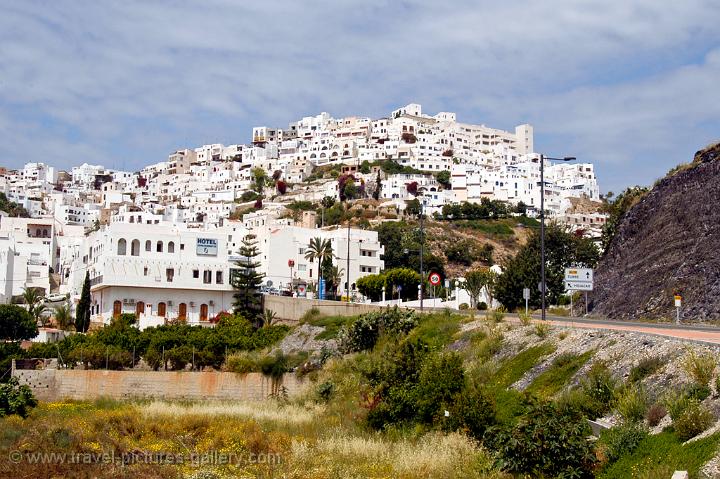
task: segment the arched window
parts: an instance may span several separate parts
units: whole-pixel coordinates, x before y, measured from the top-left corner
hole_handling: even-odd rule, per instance
[[[200,311],[200,321],[207,321],[208,319],[208,305],[206,304],[201,304]]]
[[[160,302],[159,304],[158,302],[157,312],[158,316],[165,317],[166,315],[166,303],[164,302]]]
[[[163,251],[163,242],[161,241],[159,241],[157,242],[156,251],[162,253]]]
[[[122,305],[121,301],[117,300],[113,302],[113,318],[117,318],[121,315],[122,311]]]
[[[140,301],[136,303],[136,314],[138,317],[138,318],[143,314],[145,313],[145,303],[141,301]]]
[[[118,240],[117,254],[120,255],[126,255],[126,250],[127,244],[126,239],[122,238]]]
[[[174,253],[175,251],[175,245],[172,241],[168,243],[168,253]]]
[[[187,307],[186,303],[181,303],[179,304],[178,313],[178,319],[182,320],[186,320],[187,314]]]
[[[152,242],[149,240],[148,239],[145,243],[145,251],[147,252],[151,252],[152,248]]]
[[[140,244],[139,240],[136,239],[132,241],[131,246],[131,255],[134,256],[139,256],[140,248]]]

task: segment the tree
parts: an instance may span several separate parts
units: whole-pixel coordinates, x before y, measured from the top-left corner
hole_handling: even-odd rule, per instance
[[[445,189],[449,189],[451,186],[451,175],[449,170],[444,170],[438,173],[437,172],[436,178],[439,184],[440,183]]]
[[[323,276],[326,281],[328,291],[332,291],[334,296],[337,297],[337,292],[338,288],[342,281],[345,271],[344,269],[337,266],[332,265],[324,271]]]
[[[239,252],[240,258],[236,263],[238,268],[231,279],[233,288],[235,289],[234,300],[234,311],[253,323],[257,327],[262,326],[263,316],[263,297],[260,289],[264,275],[256,270],[260,267],[260,263],[255,260],[260,254],[255,235],[249,234],[244,237]]]
[[[406,184],[406,191],[412,195],[417,196],[418,192],[418,184],[415,180],[411,182]]]
[[[382,298],[382,290],[385,285],[386,279],[384,274],[371,274],[357,279],[356,285],[359,292],[364,296],[371,299],[373,301],[380,301]]]
[[[546,288],[549,304],[556,304],[560,297],[565,293],[564,282],[564,268],[571,266],[588,267],[594,267],[599,259],[599,252],[590,239],[582,237],[578,237],[555,224],[551,224],[546,229]],[[540,282],[540,236],[538,231],[534,231],[526,243],[515,256],[507,262],[502,273],[497,279],[496,292],[497,298],[508,310],[512,310],[520,306],[523,300],[523,288],[529,288],[531,292],[529,303],[536,308],[541,304],[540,293],[537,286]]]
[[[80,299],[76,310],[75,327],[76,331],[84,333],[89,329],[90,323],[90,309],[91,301],[89,272],[86,272]]]
[[[419,274],[411,269],[407,268],[394,268],[384,272],[386,291],[397,291],[400,286],[400,297],[406,300],[409,299],[416,299],[421,278]]]
[[[412,216],[417,216],[421,213],[421,208],[419,200],[416,197],[415,199],[407,201],[406,202],[405,214]]]
[[[609,216],[603,228],[601,240],[603,251],[607,250],[619,227],[626,213],[643,198],[649,191],[646,187],[635,186],[625,190],[616,197],[614,201],[610,201],[613,196],[613,192],[609,192],[605,197],[603,209]]]
[[[382,185],[381,174],[380,170],[378,170],[376,179],[375,188],[372,195],[374,200],[378,201],[381,195]]]
[[[0,305],[0,339],[10,341],[28,340],[34,338],[38,333],[36,322],[27,310],[17,305]]]
[[[461,285],[464,290],[468,292],[471,302],[471,307],[477,307],[479,297],[483,290],[487,288],[489,290],[491,289],[494,282],[495,273],[488,268],[487,268],[468,271],[465,277],[465,281]]]
[[[68,330],[72,326],[74,326],[74,322],[71,311],[70,307],[66,302],[65,304],[55,307],[53,316],[54,316],[57,327],[64,330]]]
[[[317,261],[318,265],[318,285],[322,275],[322,264],[327,257],[332,258],[332,243],[327,239],[323,239],[319,237],[316,237],[311,239],[306,251],[305,256],[306,259],[311,262]]]
[[[335,198],[331,196],[326,196],[321,200],[321,204],[323,208],[330,208],[334,206],[336,202]]]
[[[20,385],[18,378],[12,377],[4,384],[0,384],[0,417],[13,414],[16,414],[24,418],[27,417],[29,410],[37,405],[37,401],[34,397],[32,391],[28,385]]]
[[[364,160],[361,164],[359,171],[363,174],[368,174],[371,172],[369,160]]]
[[[42,314],[47,308],[42,302],[43,297],[36,288],[24,288],[22,296],[25,304],[27,305],[28,311],[31,316],[37,322],[42,322],[41,320]]]
[[[264,169],[258,167],[251,169],[252,180],[252,184],[251,188],[257,195],[261,197],[263,195],[265,187],[268,186],[269,180],[268,176]]]

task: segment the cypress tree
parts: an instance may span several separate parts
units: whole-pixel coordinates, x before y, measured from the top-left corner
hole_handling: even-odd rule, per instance
[[[79,303],[78,304],[76,313],[75,324],[76,331],[86,333],[90,324],[90,305],[91,301],[90,292],[90,285],[89,272],[86,273]]]

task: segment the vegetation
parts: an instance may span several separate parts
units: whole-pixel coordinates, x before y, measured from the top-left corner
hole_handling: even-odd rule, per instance
[[[6,383],[0,384],[0,417],[14,414],[24,418],[28,416],[29,410],[37,405],[37,400],[35,399],[29,386],[25,385],[20,385],[18,379],[13,377],[9,379]]]
[[[37,336],[38,331],[36,322],[27,310],[17,305],[12,305],[0,304],[0,339],[6,341],[15,341],[28,340]]]
[[[443,206],[440,218],[444,220],[479,220],[503,218],[507,217],[509,213],[507,203],[499,200],[491,200],[487,198],[482,198],[480,203],[463,202],[462,204],[455,204]]]
[[[706,386],[709,384],[713,376],[714,371],[718,361],[716,355],[708,352],[702,353],[697,352],[695,349],[690,349],[683,359],[682,366],[685,371],[694,381],[697,385]]]
[[[553,396],[560,391],[582,366],[587,362],[594,352],[588,351],[580,355],[569,353],[561,354],[554,359],[550,368],[538,376],[530,385],[527,389],[528,392],[533,393],[540,397],[549,398]]]
[[[660,370],[664,364],[664,360],[659,357],[645,357],[638,362],[638,364],[631,369],[628,380],[631,382],[639,382]]]
[[[263,274],[257,271],[260,265],[260,263],[254,259],[259,256],[260,252],[254,235],[248,235],[243,238],[239,253],[241,259],[236,262],[238,268],[231,277],[232,285],[235,290],[234,299],[234,306],[235,312],[252,321],[256,327],[262,326],[263,318],[263,296],[260,290],[262,284]]]
[[[597,263],[599,256],[598,250],[590,239],[577,236],[556,225],[550,225],[546,230],[546,279],[548,299],[551,304],[557,304],[560,298],[565,293],[564,280],[564,268],[572,265],[593,267]],[[538,232],[534,231],[515,257],[508,261],[503,272],[498,278],[495,293],[498,300],[510,310],[520,307],[523,302],[523,288],[529,288],[531,292],[529,303],[534,307],[539,307],[541,300],[540,292],[536,286],[540,283],[540,236]]]
[[[461,287],[468,292],[471,302],[471,307],[477,307],[480,294],[485,290],[489,294],[492,303],[493,292],[497,279],[497,274],[488,268],[483,269],[477,269],[469,271],[465,274],[465,279],[462,283]]]
[[[86,273],[79,302],[76,309],[75,326],[75,330],[79,332],[87,332],[90,325],[90,311],[91,305],[89,272]]]
[[[612,200],[613,196],[611,192],[606,195],[605,199],[604,210],[609,216],[603,228],[602,237],[602,246],[604,251],[607,249],[615,235],[626,213],[644,197],[650,191],[645,187],[636,186],[628,188]]]
[[[417,293],[421,278],[419,274],[408,268],[399,267],[386,270],[382,273],[368,275],[358,279],[356,285],[360,293],[374,301],[380,301],[382,298],[382,291],[385,287],[386,295],[386,299],[401,298],[405,300],[417,298]]]
[[[5,193],[0,192],[0,211],[4,211],[11,217],[18,217],[29,218],[30,216],[27,210],[23,207],[15,202],[9,201]]]

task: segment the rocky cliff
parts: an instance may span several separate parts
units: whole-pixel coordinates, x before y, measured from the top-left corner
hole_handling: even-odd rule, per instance
[[[720,143],[697,153],[693,162],[660,181],[641,201],[626,213],[595,274],[595,286],[590,305],[592,313],[618,319],[675,318],[673,294],[678,293],[683,297],[682,319],[700,321],[720,319]]]

